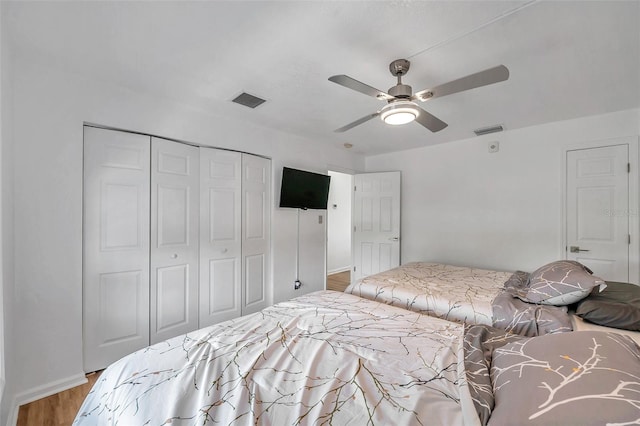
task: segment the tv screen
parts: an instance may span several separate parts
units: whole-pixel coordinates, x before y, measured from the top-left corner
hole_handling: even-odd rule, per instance
[[[307,209],[326,209],[328,199],[330,180],[331,176],[284,167],[283,171],[280,198],[280,207],[285,207]]]

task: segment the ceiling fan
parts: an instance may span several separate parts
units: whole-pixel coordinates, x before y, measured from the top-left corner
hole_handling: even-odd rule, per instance
[[[413,94],[411,86],[402,84],[401,77],[407,73],[411,63],[405,59],[399,59],[390,63],[389,68],[391,74],[397,77],[397,84],[384,92],[345,75],[336,75],[329,78],[330,81],[359,92],[388,102],[386,106],[374,113],[365,116],[347,125],[335,130],[335,132],[343,132],[366,122],[378,116],[387,124],[396,125],[406,124],[414,120],[434,133],[448,127],[446,123],[421,108],[415,101],[424,101],[504,81],[509,78],[509,70],[503,65],[487,69],[429,89],[422,90]]]

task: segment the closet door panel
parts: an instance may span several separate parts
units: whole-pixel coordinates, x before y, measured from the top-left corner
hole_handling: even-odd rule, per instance
[[[151,237],[150,340],[151,344],[194,330],[198,328],[198,279],[197,275],[198,263],[199,159],[198,148],[187,145],[158,138],[152,138],[151,167]]]
[[[201,190],[200,231],[200,328],[241,315],[241,236],[241,153],[208,148],[200,148]]]
[[[188,304],[189,300],[189,265],[182,264],[174,266],[163,267],[157,268],[157,321],[156,328],[159,333],[169,332],[173,328],[188,326],[189,317],[188,312],[189,308]]]
[[[256,312],[268,306],[269,302],[269,296],[267,292],[267,286],[270,281],[270,272],[269,268],[270,260],[270,189],[271,163],[269,159],[247,154],[242,154],[242,192],[243,196],[242,215],[242,240],[243,288],[242,311],[243,315]]]
[[[150,183],[149,157],[150,153],[150,137],[122,132],[88,127],[84,127],[83,292],[83,311],[84,369],[88,372],[99,370],[125,355],[148,345],[149,341],[149,205]]]
[[[99,290],[99,314],[102,324],[101,330],[103,335],[102,342],[112,344],[140,336],[141,327],[139,326],[138,319],[142,313],[139,308],[143,291],[143,278],[145,274],[140,270],[126,272],[104,273],[99,276],[100,285]]]
[[[266,299],[265,289],[266,277],[264,276],[265,270],[265,254],[257,254],[259,255],[245,256],[245,292],[244,290],[246,306],[250,308],[254,305],[263,303]]]

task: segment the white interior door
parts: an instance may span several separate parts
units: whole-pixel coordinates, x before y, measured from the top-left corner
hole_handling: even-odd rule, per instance
[[[267,293],[267,286],[270,280],[270,223],[271,197],[270,193],[271,163],[269,159],[247,154],[242,154],[242,284],[242,314],[244,315],[258,311],[268,306],[270,297]]]
[[[567,213],[567,258],[581,262],[593,270],[594,274],[606,280],[628,282],[629,278],[630,209],[629,198],[629,146],[625,144],[602,147],[567,151],[566,157],[567,167],[566,209]]]
[[[242,178],[241,169],[242,153],[208,148],[200,148],[200,213],[200,307],[199,311],[200,327],[206,326],[241,315],[241,248],[241,188]]]
[[[354,227],[353,250],[353,260],[354,270],[351,276],[352,283],[363,277],[399,266],[400,262],[400,172],[393,172],[358,174],[354,175],[354,210],[353,223]]]
[[[151,247],[150,342],[153,344],[171,337],[194,330],[198,328],[198,256],[199,236],[198,232],[199,214],[199,152],[197,147],[152,137],[151,170]]]
[[[149,345],[149,198],[150,184],[149,161],[150,137],[122,132],[86,127],[84,131],[83,299],[84,369],[88,372],[99,370],[125,355]]]

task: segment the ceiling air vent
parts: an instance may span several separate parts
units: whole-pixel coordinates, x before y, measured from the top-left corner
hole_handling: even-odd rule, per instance
[[[493,126],[487,127],[474,130],[474,133],[478,136],[484,135],[492,133],[499,132],[503,131],[504,129],[502,125],[495,125]]]
[[[266,102],[265,100],[244,92],[243,92],[231,101],[239,104],[253,109]]]

